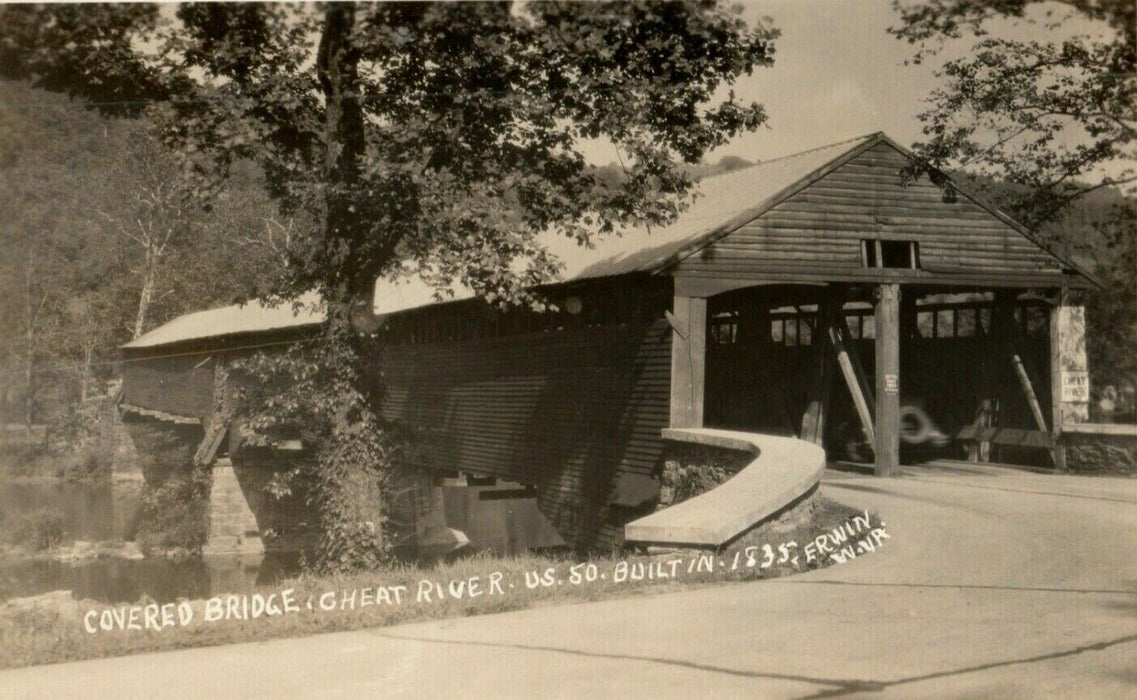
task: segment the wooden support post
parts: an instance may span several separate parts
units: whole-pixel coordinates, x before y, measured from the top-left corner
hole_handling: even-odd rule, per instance
[[[817,321],[812,330],[813,354],[813,374],[808,402],[801,421],[800,439],[822,446],[824,441],[825,422],[828,410],[833,373],[834,355],[832,345],[824,340],[829,336],[829,331],[834,325],[842,304],[841,298],[833,294],[828,294],[818,305]]]
[[[875,444],[875,476],[892,476],[899,468],[899,444],[900,422],[899,410],[900,382],[900,313],[900,289],[898,283],[880,284],[878,289],[874,312],[875,320],[876,437]]]
[[[988,310],[989,316],[986,332],[980,340],[979,375],[978,405],[973,416],[972,427],[983,428],[993,426],[998,412],[998,402],[994,389],[995,375],[992,357],[997,354],[1002,311],[997,305]],[[978,440],[967,444],[968,460],[972,462],[986,462],[990,460],[991,444],[987,441]],[[983,309],[976,309],[975,326],[977,336],[983,334],[983,327],[982,323]]]
[[[869,386],[859,357],[843,316],[839,315],[837,321],[829,330],[830,342],[832,346],[868,442],[874,446],[876,441],[873,419],[875,399]]]
[[[1000,422],[1000,414],[1002,406],[1000,397],[1006,394],[998,369],[1001,362],[1000,354],[1005,351],[1006,344],[1011,337],[1017,321],[1015,317],[1015,307],[1016,293],[1002,290],[993,293],[993,305],[991,315],[991,341],[988,347],[990,358],[986,369],[988,373],[984,380],[984,386],[992,388],[982,418],[987,427],[998,427]],[[1000,446],[987,440],[979,443],[979,460],[984,462],[997,461],[1000,456]]]
[[[669,319],[673,327],[672,342],[670,424],[671,428],[687,428],[702,427],[705,383],[706,313],[706,299],[680,296],[676,295],[674,299],[674,307]]]
[[[1054,448],[1052,454],[1052,459],[1056,470],[1063,473],[1067,471],[1065,446],[1062,439],[1063,421],[1062,398],[1061,347],[1061,336],[1059,330],[1061,326],[1061,309],[1065,296],[1060,290],[1057,302],[1051,307],[1049,317],[1049,374],[1050,384],[1052,432],[1054,439]]]

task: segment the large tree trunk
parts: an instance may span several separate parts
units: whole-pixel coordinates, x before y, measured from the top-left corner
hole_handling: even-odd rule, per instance
[[[80,381],[80,399],[81,403],[87,401],[89,390],[89,383],[92,362],[93,348],[89,346],[84,349],[84,359]]]
[[[25,380],[26,390],[24,406],[24,420],[29,444],[32,436],[36,387],[34,383],[35,379],[34,364],[34,334],[29,327],[27,334],[27,344],[28,350],[25,365]]]
[[[321,549],[325,564],[335,568],[367,568],[377,563],[384,539],[382,528],[383,500],[380,485],[380,465],[369,461],[376,455],[367,443],[374,435],[358,436],[360,426],[367,426],[363,432],[377,432],[358,341],[349,324],[352,301],[371,290],[364,270],[352,253],[364,232],[363,214],[356,202],[360,163],[365,153],[365,135],[358,74],[359,53],[352,41],[356,7],[349,3],[329,3],[325,10],[325,23],[317,58],[317,71],[325,99],[326,181],[323,247],[325,278],[322,285],[328,314],[324,349],[333,381],[352,388],[334,395],[332,432],[318,449],[321,472],[325,475],[322,511],[324,519]]]
[[[332,3],[325,9],[326,20],[317,60],[319,76],[325,99],[325,140],[327,147],[325,160],[326,190],[326,216],[324,232],[324,249],[333,264],[329,266],[328,290],[343,293],[347,302],[360,285],[349,257],[338,259],[349,247],[338,245],[342,241],[351,241],[360,235],[360,212],[353,211],[354,189],[358,182],[360,161],[365,151],[364,119],[359,97],[360,86],[358,76],[359,51],[351,44],[355,18],[355,5],[348,3]]]

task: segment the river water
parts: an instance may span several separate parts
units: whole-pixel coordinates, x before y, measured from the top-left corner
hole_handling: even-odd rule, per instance
[[[272,583],[299,570],[299,556],[295,554],[270,553],[262,557],[214,557],[181,561],[159,558],[140,560],[101,558],[72,564],[51,560],[0,560],[0,600],[33,595],[56,590],[71,590],[74,597],[111,603],[134,602],[145,596],[161,603],[173,601],[180,597],[201,598],[224,592],[241,592]],[[44,510],[59,514],[63,519],[65,545],[80,540],[96,542],[129,539],[138,510],[140,483],[128,481],[97,485],[57,482],[14,483],[0,481],[0,513],[5,527],[10,527],[27,513]]]
[[[76,598],[112,603],[133,603],[146,596],[162,604],[182,598],[201,598],[229,592],[238,593],[271,584],[300,571],[300,556],[296,553],[271,552],[261,557],[211,557],[179,561],[163,558],[136,560],[116,558],[87,559],[74,564],[42,559],[0,559],[0,601],[60,590],[70,590]],[[0,480],[0,536],[28,513],[47,510],[63,518],[65,546],[80,541],[98,542],[131,540],[139,508],[140,480],[119,479],[112,485],[51,481],[17,482]],[[516,497],[521,485],[501,482],[487,487],[447,487],[442,490],[447,524],[463,531],[471,541],[469,551],[486,550],[499,554],[513,554],[536,548],[560,547],[564,544],[552,526],[538,510],[535,497]]]

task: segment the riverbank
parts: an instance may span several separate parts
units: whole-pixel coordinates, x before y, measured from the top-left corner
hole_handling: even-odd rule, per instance
[[[0,544],[0,563],[8,564],[35,561],[54,561],[66,564],[76,564],[101,559],[141,560],[144,556],[137,543],[119,540],[99,541],[77,540],[71,543],[41,550],[37,550],[21,544]]]
[[[129,477],[80,482],[44,477],[19,477],[0,480],[0,543],[12,549],[0,557],[6,559],[20,554],[20,550],[38,554],[77,542],[105,543],[132,539],[132,528],[140,500],[143,486],[141,479]]]
[[[109,606],[58,595],[11,601],[0,608],[0,668],[386,626],[410,621],[475,615],[784,576],[833,565],[843,557],[865,553],[887,539],[876,517],[814,495],[784,516],[751,531],[720,553],[682,551],[575,559],[565,554],[500,557],[484,553],[428,567],[404,565],[373,573],[330,577],[303,575],[237,595],[224,595],[159,605],[145,598],[134,605]],[[849,540],[835,547],[834,538]]]

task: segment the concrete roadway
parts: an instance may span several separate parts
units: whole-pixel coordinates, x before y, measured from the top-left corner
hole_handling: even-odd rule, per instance
[[[792,578],[347,633],[32,668],[0,673],[0,697],[201,697],[210,698],[503,697],[734,697],[789,698],[852,697],[1083,698],[1137,698],[1137,480],[1048,476],[988,468],[907,469],[905,477],[884,480],[829,472],[823,487],[830,497],[881,513],[891,537],[884,549],[841,566]]]

